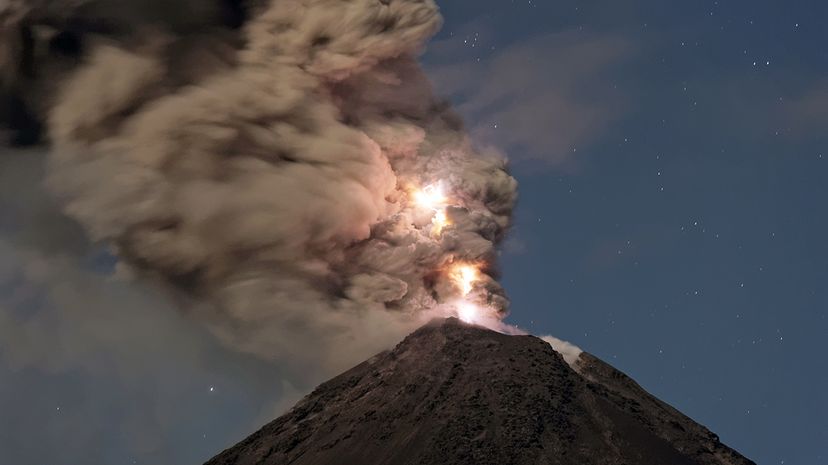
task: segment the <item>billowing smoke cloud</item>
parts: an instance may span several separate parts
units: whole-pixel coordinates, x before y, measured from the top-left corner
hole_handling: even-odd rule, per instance
[[[84,240],[84,233],[76,223],[59,214],[53,199],[41,187],[44,156],[42,150],[10,151],[0,148],[0,380],[0,407],[5,421],[0,430],[0,448],[3,452],[2,463],[34,463],[107,465],[115,463],[189,464],[202,463],[222,447],[231,444],[279,414],[318,380],[289,376],[280,366],[222,345],[201,325],[195,324],[164,295],[146,283],[119,280],[111,275],[112,257]]]
[[[434,96],[415,56],[441,23],[432,0],[276,0],[251,6],[251,18],[237,34],[209,34],[177,24],[159,26],[146,21],[104,38],[84,39],[83,58],[56,84],[47,101],[48,134],[52,145],[47,181],[69,215],[79,221],[94,240],[112,244],[123,263],[137,276],[160,283],[176,295],[189,316],[207,325],[225,344],[258,356],[300,365],[310,360],[325,370],[341,368],[393,342],[429,317],[458,313],[454,303],[463,295],[495,321],[505,315],[508,302],[494,277],[495,247],[504,235],[515,199],[516,185],[496,153],[476,153],[451,108]],[[415,192],[428,186],[438,186],[447,196],[440,228],[435,228],[435,212],[413,202]],[[481,271],[468,294],[458,289],[447,270],[455,263],[474,263]],[[65,17],[101,2],[43,2]],[[172,2],[182,9],[188,2]]]

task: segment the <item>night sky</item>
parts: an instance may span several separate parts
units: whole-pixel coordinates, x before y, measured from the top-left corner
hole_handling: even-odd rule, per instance
[[[828,35],[825,28],[828,6],[820,2],[582,2],[448,2],[441,7],[447,20],[437,52],[427,55],[439,81],[452,61],[464,61],[477,72],[456,82],[447,77],[450,92],[482,142],[501,146],[508,153],[520,185],[520,203],[513,235],[504,252],[503,280],[513,302],[510,321],[538,333],[550,333],[574,343],[620,368],[653,393],[719,434],[723,441],[760,464],[828,464],[828,375],[823,344],[828,334],[828,219],[824,205],[828,197]],[[487,89],[502,92],[482,105]]]
[[[828,334],[828,219],[824,205],[828,197],[828,5],[818,1],[774,2],[554,1],[459,0],[442,2],[445,24],[423,59],[439,93],[454,102],[478,144],[506,152],[520,187],[520,201],[512,233],[502,250],[502,280],[513,303],[509,321],[536,334],[550,334],[572,342],[630,375],[647,390],[718,434],[723,442],[760,464],[828,465],[828,371],[823,344]],[[200,463],[274,417],[304,393],[263,362],[228,351],[150,290],[108,279],[115,262],[105,249],[87,244],[77,225],[61,218],[40,188],[42,151],[6,152],[0,165],[0,377],[0,450],[9,463],[164,464]],[[47,232],[61,231],[61,247],[52,246]]]

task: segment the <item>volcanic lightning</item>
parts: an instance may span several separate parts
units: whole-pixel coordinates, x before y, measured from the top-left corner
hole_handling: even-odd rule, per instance
[[[464,298],[472,291],[474,283],[480,279],[480,274],[479,267],[472,264],[462,263],[453,266],[450,273],[450,278],[461,291]]]
[[[478,305],[467,298],[473,289],[475,284],[481,279],[480,274],[479,265],[467,263],[460,263],[452,266],[449,272],[449,277],[455,286],[461,293],[462,299],[455,304],[458,318],[467,323],[478,323],[480,319],[483,309]]]
[[[432,220],[432,232],[436,235],[440,235],[445,227],[451,224],[444,209],[436,212]]]
[[[439,236],[445,227],[451,224],[446,213],[446,209],[449,199],[444,190],[442,183],[437,183],[425,187],[425,188],[416,190],[413,194],[414,203],[420,208],[425,210],[429,210],[434,212],[431,223],[432,227],[431,231],[433,235]]]
[[[453,305],[458,318],[467,323],[478,323],[484,310],[478,305],[468,299],[476,283],[481,280],[480,263],[457,262],[451,266],[447,274],[449,279],[461,295],[462,299]],[[413,200],[417,207],[435,212],[431,221],[432,233],[439,236],[444,228],[450,224],[445,209],[453,202],[446,193],[443,187],[443,183],[439,182],[414,191],[412,195]]]
[[[447,205],[448,199],[443,188],[441,183],[429,185],[422,189],[416,190],[413,195],[415,203],[422,208],[436,211],[444,209]]]
[[[126,23],[110,32],[83,31],[83,55],[56,73],[54,62],[34,56],[20,58],[50,81],[41,85],[18,85],[15,89],[33,89],[30,107],[40,109],[51,146],[46,182],[67,214],[79,222],[95,241],[111,245],[127,274],[160,286],[187,307],[186,316],[206,326],[224,344],[268,360],[288,361],[303,372],[309,362],[334,372],[380,350],[432,317],[453,314],[466,321],[497,327],[510,306],[504,290],[490,272],[497,267],[496,248],[508,230],[518,189],[501,153],[473,146],[458,115],[434,91],[416,59],[427,40],[439,29],[441,18],[434,0],[355,1],[321,0],[255,0],[245,26],[214,37],[210,18],[188,18],[187,24],[154,25],[155,18],[127,15],[110,19]],[[9,26],[7,39],[26,36],[20,32],[42,20],[50,26],[106,23],[105,8],[94,22],[78,20],[99,2],[10,0],[18,14],[0,14],[0,31]],[[33,46],[0,40],[0,82],[21,78],[4,72],[24,68],[8,62],[27,50],[49,49],[48,44]],[[202,25],[205,35],[177,34]],[[147,2],[122,0],[137,7]]]

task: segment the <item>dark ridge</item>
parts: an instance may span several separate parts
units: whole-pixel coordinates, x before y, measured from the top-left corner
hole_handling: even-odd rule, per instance
[[[436,320],[414,332],[391,351],[384,352],[319,386],[287,413],[209,461],[207,465],[426,465],[461,464],[478,465],[529,464],[584,465],[756,465],[718,441],[715,435],[647,393],[627,377],[589,354],[581,356],[574,371],[550,345],[533,336],[509,336],[450,319]]]

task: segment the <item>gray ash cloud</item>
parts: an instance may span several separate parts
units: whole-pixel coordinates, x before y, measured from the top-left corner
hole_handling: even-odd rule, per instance
[[[496,247],[507,229],[517,188],[499,153],[476,150],[450,106],[436,96],[417,62],[417,54],[442,22],[433,1],[403,0],[382,1],[280,0],[245,4],[184,2],[146,3],[90,1],[40,2],[4,15],[3,33],[30,32],[33,43],[8,41],[2,55],[18,65],[5,77],[6,87],[25,104],[31,120],[42,124],[49,142],[48,185],[68,215],[82,224],[92,240],[112,244],[126,268],[139,278],[158,283],[177,297],[187,315],[205,325],[229,347],[267,359],[299,366],[309,362],[326,370],[341,368],[389,344],[435,314],[447,314],[458,293],[444,270],[455,262],[487,263],[469,298],[502,318],[509,304],[496,280]],[[432,214],[411,203],[412,190],[439,183],[448,193],[447,226],[437,235],[430,225]],[[56,36],[70,30],[62,60],[54,60]],[[237,24],[229,24],[226,8],[236,8]]]

